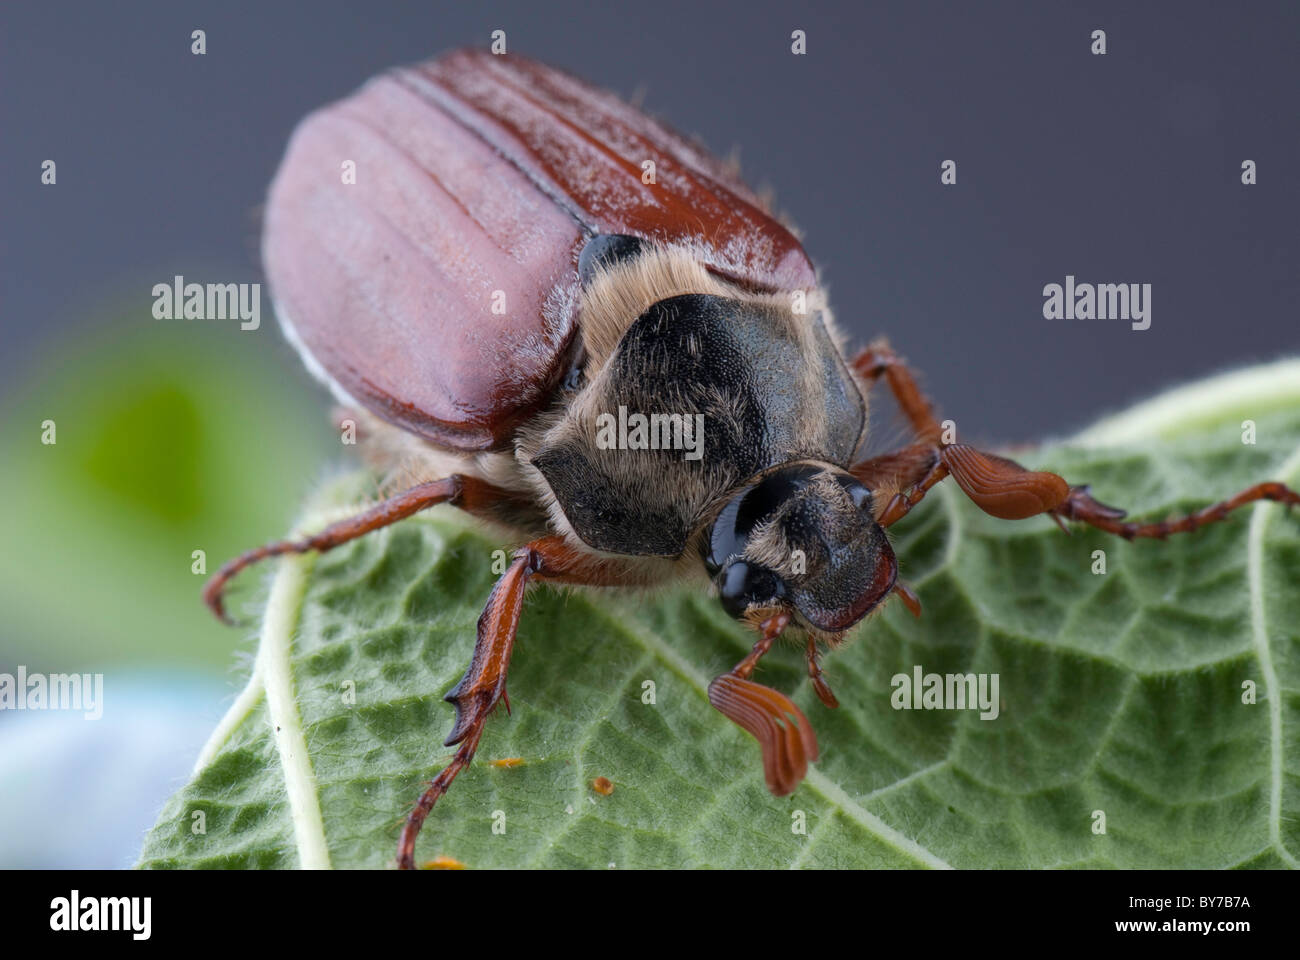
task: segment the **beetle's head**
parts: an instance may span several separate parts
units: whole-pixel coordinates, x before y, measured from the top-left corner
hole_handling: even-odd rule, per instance
[[[725,609],[739,619],[756,622],[781,611],[788,611],[799,624],[818,635],[841,635],[879,604],[895,586],[898,565],[892,548],[874,516],[872,494],[852,476],[838,467],[815,461],[793,461],[759,475],[737,490],[721,511],[710,532],[705,560]]]

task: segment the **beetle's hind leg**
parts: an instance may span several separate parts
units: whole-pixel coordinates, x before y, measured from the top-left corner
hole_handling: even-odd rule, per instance
[[[457,474],[442,479],[419,484],[351,518],[332,524],[317,534],[301,539],[274,542],[249,551],[225,563],[206,583],[202,595],[205,603],[221,621],[231,623],[225,612],[223,594],[227,583],[244,569],[263,559],[292,553],[299,554],[314,550],[323,552],[406,518],[419,511],[440,503],[450,503],[472,513],[479,512],[504,499],[512,499],[513,495],[480,479]]]
[[[757,663],[788,624],[791,616],[787,613],[779,613],[760,624],[760,637],[749,654],[728,673],[720,675],[711,682],[708,689],[710,704],[756,738],[761,749],[767,786],[774,795],[785,796],[792,792],[805,777],[808,764],[818,758],[817,740],[810,723],[800,709],[785,694],[749,680]]]

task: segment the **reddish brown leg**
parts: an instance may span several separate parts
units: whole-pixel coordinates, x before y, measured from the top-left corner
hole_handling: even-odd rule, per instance
[[[838,701],[826,682],[821,668],[816,637],[810,633],[807,639],[806,656],[809,677],[815,692],[823,704],[832,709],[839,707]]]
[[[209,580],[203,590],[203,600],[222,622],[231,623],[224,610],[223,593],[228,582],[242,570],[263,559],[290,553],[300,554],[312,550],[323,552],[376,530],[400,521],[425,508],[444,502],[456,505],[470,512],[475,512],[512,495],[486,482],[472,477],[453,475],[446,478],[420,484],[389,499],[354,517],[332,524],[319,533],[303,539],[279,541],[249,551],[225,563]]]
[[[849,472],[860,482],[869,489],[903,490],[919,482],[939,466],[939,447],[933,444],[920,442],[860,462],[851,466]]]
[[[758,662],[789,623],[789,613],[779,613],[760,624],[760,637],[749,654],[729,672],[714,679],[708,687],[709,703],[756,738],[761,749],[767,786],[775,796],[785,796],[792,792],[805,777],[808,764],[818,758],[818,747],[814,731],[802,711],[785,694],[749,680]]]
[[[890,495],[875,497],[876,520],[887,528],[908,513],[933,486],[949,475],[949,470],[943,459],[942,428],[929,401],[921,391],[911,371],[883,340],[878,340],[858,354],[852,363],[855,369],[872,386],[883,376],[917,438],[916,442],[900,450],[863,461],[849,471],[871,490]]]
[[[1300,503],[1300,494],[1275,481],[1256,484],[1230,498],[1186,516],[1150,523],[1122,522],[1125,512],[1093,500],[1086,486],[1070,486],[1061,476],[1046,471],[1031,471],[1008,459],[957,443],[942,443],[942,428],[908,368],[882,340],[861,352],[852,365],[870,384],[884,376],[920,441],[902,450],[857,464],[850,471],[871,489],[873,480],[895,494],[876,503],[878,523],[887,527],[906,515],[934,485],[950,474],[966,495],[987,514],[1003,519],[1020,519],[1047,513],[1063,526],[1063,520],[1075,520],[1127,539],[1150,537],[1162,539],[1173,533],[1191,532],[1206,524],[1223,520],[1233,508],[1264,499],[1291,505]]]
[[[1226,500],[1210,505],[1195,513],[1158,522],[1142,523],[1122,522],[1125,512],[1101,503],[1092,498],[1086,485],[1072,487],[1055,473],[1028,470],[1011,460],[979,451],[964,445],[954,444],[943,448],[941,457],[950,474],[970,499],[985,512],[1002,519],[1015,520],[1046,513],[1061,523],[1065,520],[1075,520],[1130,540],[1137,538],[1163,538],[1174,533],[1191,532],[1207,524],[1224,520],[1232,509],[1263,499],[1294,505],[1300,503],[1300,494],[1277,482],[1266,482],[1254,485]]]
[[[903,415],[909,420],[918,440],[935,447],[939,446],[942,429],[934,414],[931,404],[921,391],[912,373],[901,359],[894,353],[885,340],[881,339],[860,352],[853,362],[854,369],[872,385],[884,375]]]
[[[892,593],[897,594],[910,613],[916,618],[920,618],[922,611],[921,604],[919,598],[910,586],[901,581],[897,581],[893,589]]]
[[[549,536],[529,543],[514,553],[512,564],[494,586],[477,626],[477,641],[470,664],[460,682],[443,698],[455,706],[456,720],[444,746],[461,746],[448,765],[432,780],[405,821],[398,843],[397,862],[400,869],[414,869],[414,845],[422,826],[437,800],[444,795],[458,774],[470,764],[481,738],[485,721],[499,701],[506,701],[506,678],[526,589],[533,579],[593,585],[611,585],[620,582],[618,570],[571,548],[559,536]]]
[[[876,504],[877,522],[887,528],[907,514],[916,504],[920,502],[931,488],[949,475],[949,469],[942,459],[940,450],[934,450],[935,459],[925,472],[911,482],[899,488],[888,498],[881,497],[880,502]],[[889,492],[886,487],[881,493]]]
[[[1170,534],[1191,532],[1207,524],[1224,520],[1229,512],[1241,506],[1260,500],[1268,500],[1285,504],[1289,507],[1300,503],[1300,494],[1279,482],[1264,482],[1252,486],[1223,501],[1208,506],[1194,513],[1153,523],[1120,522],[1125,512],[1100,504],[1089,495],[1085,486],[1071,488],[1066,500],[1053,511],[1054,516],[1076,520],[1130,540],[1137,538],[1150,538],[1163,539]]]
[[[850,472],[873,493],[876,519],[883,526],[888,526],[907,513],[925,494],[932,486],[948,476],[948,471],[941,461],[940,448],[932,444],[923,442],[913,444],[899,450],[860,462],[850,468]],[[921,606],[918,597],[902,580],[897,580],[893,591],[916,618],[921,616]]]

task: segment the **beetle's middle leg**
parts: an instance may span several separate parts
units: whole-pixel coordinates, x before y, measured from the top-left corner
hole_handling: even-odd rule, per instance
[[[1279,482],[1257,483],[1229,498],[1182,517],[1148,523],[1124,522],[1125,512],[1099,502],[1090,496],[1087,485],[1072,486],[1056,473],[1029,470],[1014,461],[963,444],[943,442],[943,430],[909,369],[882,340],[862,351],[853,361],[854,369],[871,384],[883,376],[918,437],[918,442],[897,452],[868,460],[854,466],[850,471],[870,489],[894,490],[893,496],[876,504],[877,522],[886,527],[905,516],[934,485],[949,475],[978,507],[996,518],[1014,520],[1048,513],[1064,528],[1063,520],[1075,520],[1127,539],[1162,538],[1174,533],[1191,532],[1207,524],[1225,519],[1233,509],[1263,499],[1290,505],[1300,504],[1300,494]]]
[[[619,569],[571,548],[561,536],[552,535],[533,541],[515,552],[511,565],[496,583],[477,624],[477,638],[471,662],[462,678],[443,699],[455,705],[456,719],[444,746],[461,746],[447,766],[432,780],[408,816],[398,841],[397,862],[400,869],[415,869],[414,848],[420,829],[437,800],[445,794],[457,775],[471,763],[488,716],[501,700],[509,707],[505,684],[527,586],[534,579],[555,582],[598,586],[622,583]]]

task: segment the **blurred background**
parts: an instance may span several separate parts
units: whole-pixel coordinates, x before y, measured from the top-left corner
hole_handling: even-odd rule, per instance
[[[736,147],[750,183],[773,190],[823,272],[842,328],[859,341],[886,332],[970,438],[1016,444],[1064,434],[1175,382],[1300,350],[1300,234],[1297,178],[1300,4],[839,3],[835,2],[472,3],[5,2],[0,17],[0,672],[104,672],[104,715],[0,709],[0,866],[129,867],[164,798],[183,783],[199,747],[238,689],[251,631],[220,628],[199,604],[191,551],[205,549],[209,568],[288,529],[300,499],[347,458],[327,420],[328,402],[281,339],[264,296],[262,328],[243,333],[237,321],[154,320],[152,286],[180,274],[196,282],[258,282],[258,207],[295,121],[381,70],[506,31],[510,50],[544,59],[627,96],[644,94],[644,107],[723,154]],[[1044,321],[1042,287],[1073,274],[1081,281],[1152,283],[1152,329],[1134,333],[1124,321]],[[940,163],[957,161],[957,186],[940,186]],[[1258,185],[1240,184],[1244,159],[1257,161]],[[806,31],[807,55],[790,55],[792,30]],[[1108,54],[1092,56],[1090,33],[1104,28]],[[57,444],[42,444],[42,421],[56,421]],[[206,31],[206,54],[190,53],[194,29]],[[41,184],[43,161],[56,161],[57,183]]]

